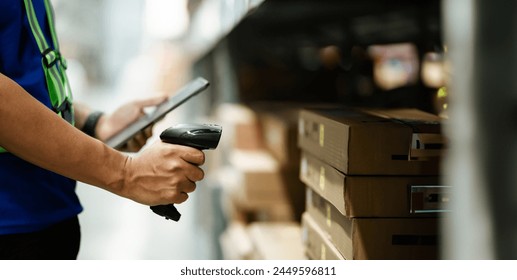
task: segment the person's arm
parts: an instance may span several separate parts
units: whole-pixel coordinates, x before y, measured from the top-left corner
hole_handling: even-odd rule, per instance
[[[188,197],[187,193],[194,191],[196,182],[204,177],[203,170],[196,166],[204,163],[204,154],[196,149],[175,145],[165,144],[158,141],[136,157],[131,157],[108,147],[100,141],[88,136],[72,126],[56,114],[44,106],[13,81],[0,73],[0,146],[29,162],[67,177],[100,187],[116,194],[147,205],[178,203],[185,201]]]

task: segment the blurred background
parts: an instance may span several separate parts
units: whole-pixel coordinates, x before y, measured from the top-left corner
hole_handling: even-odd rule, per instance
[[[75,98],[95,108],[109,112],[124,101],[158,95],[170,95],[193,78],[201,75],[211,82],[210,88],[177,109],[155,126],[155,135],[171,125],[183,122],[219,123],[224,127],[221,145],[214,151],[207,151],[206,176],[188,201],[177,208],[183,215],[179,223],[167,221],[153,214],[148,208],[80,183],[77,191],[86,210],[80,215],[83,236],[79,259],[297,259],[330,257],[328,249],[317,248],[318,256],[307,254],[312,245],[311,230],[302,217],[311,203],[308,182],[301,180],[304,164],[298,142],[299,125],[298,112],[307,105],[342,106],[367,109],[414,108],[438,117],[443,123],[450,150],[435,181],[441,186],[453,187],[450,193],[440,193],[441,202],[448,204],[431,215],[441,226],[433,231],[434,248],[431,254],[415,254],[415,258],[493,258],[499,256],[492,242],[499,233],[515,230],[501,221],[492,224],[494,196],[484,197],[493,182],[482,177],[492,178],[497,171],[480,171],[476,162],[484,162],[483,153],[471,152],[482,147],[472,139],[495,140],[484,134],[481,126],[465,124],[486,116],[489,120],[494,111],[477,114],[476,83],[481,83],[473,67],[474,47],[474,35],[490,29],[489,20],[474,25],[482,1],[342,0],[240,0],[53,0],[61,46],[69,65],[68,71]],[[456,100],[456,111],[451,110],[451,100]],[[502,183],[511,187],[513,180],[509,178]],[[487,12],[487,18],[496,14]]]

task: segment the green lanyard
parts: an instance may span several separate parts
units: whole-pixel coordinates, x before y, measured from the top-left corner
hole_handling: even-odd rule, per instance
[[[53,110],[74,126],[74,113],[72,105],[73,100],[71,90],[65,70],[67,69],[66,61],[61,55],[59,51],[59,46],[55,32],[53,10],[49,0],[44,0],[45,7],[54,49],[49,45],[38,22],[34,8],[31,0],[24,0],[25,8],[30,27],[37,44],[42,57],[42,65],[51,102]],[[0,153],[6,150],[0,147]]]
[[[55,32],[53,10],[49,0],[44,0],[47,17],[49,24],[54,50],[47,42],[38,22],[32,2],[32,0],[24,0],[27,16],[32,32],[42,56],[42,64],[52,105],[55,112],[59,114],[66,120],[73,125],[74,124],[72,102],[72,96],[71,91],[66,74],[66,62],[59,52],[59,44]]]

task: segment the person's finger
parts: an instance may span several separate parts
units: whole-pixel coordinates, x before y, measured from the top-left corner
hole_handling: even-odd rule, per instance
[[[202,180],[204,177],[204,172],[201,168],[197,167],[189,170],[189,171],[186,175],[186,176],[190,181],[194,182]]]
[[[145,138],[147,139],[151,137],[152,137],[153,133],[153,125],[150,126],[143,130]]]
[[[176,204],[180,204],[188,200],[189,196],[187,193],[183,192],[181,192],[177,197],[174,203]]]
[[[196,188],[196,184],[193,182],[186,180],[185,180],[174,187],[172,187],[167,190],[163,193],[165,201],[164,203],[181,203],[187,200],[189,197],[188,193],[192,193]]]
[[[127,151],[128,149],[128,144],[127,142],[125,143],[120,147],[119,146],[118,150],[123,151]]]
[[[131,139],[127,142],[126,149],[127,152],[137,152],[141,149],[140,148],[137,142],[133,139]]]
[[[195,148],[189,147],[188,146],[176,145],[181,151],[180,156],[182,159],[192,164],[196,165],[200,165],[204,164],[205,160],[205,155],[202,151]]]
[[[181,191],[187,193],[191,193],[195,191],[196,189],[196,183],[191,181],[187,181],[181,185]]]
[[[138,133],[133,137],[133,141],[135,142],[136,146],[140,148],[144,146],[146,143],[148,138],[146,137],[144,132],[143,131]]]

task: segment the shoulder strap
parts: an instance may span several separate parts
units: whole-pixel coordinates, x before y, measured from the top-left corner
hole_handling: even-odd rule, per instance
[[[52,38],[53,48],[47,41],[37,19],[36,13],[31,0],[24,0],[24,3],[30,27],[37,44],[42,57],[42,65],[52,106],[54,111],[59,114],[70,123],[74,126],[74,114],[72,104],[73,99],[66,72],[66,62],[59,52],[59,46],[54,25],[54,13],[49,0],[44,0],[45,7],[50,30],[50,34]],[[0,154],[7,151],[0,146]]]
[[[66,62],[59,52],[59,45],[55,31],[54,22],[54,13],[49,0],[44,0],[45,6],[50,32],[52,39],[53,47],[48,43],[44,35],[37,19],[35,11],[31,0],[24,0],[25,7],[30,27],[39,49],[42,56],[42,66],[44,71],[50,98],[54,110],[69,122],[73,124],[72,97],[71,91],[66,74]]]

